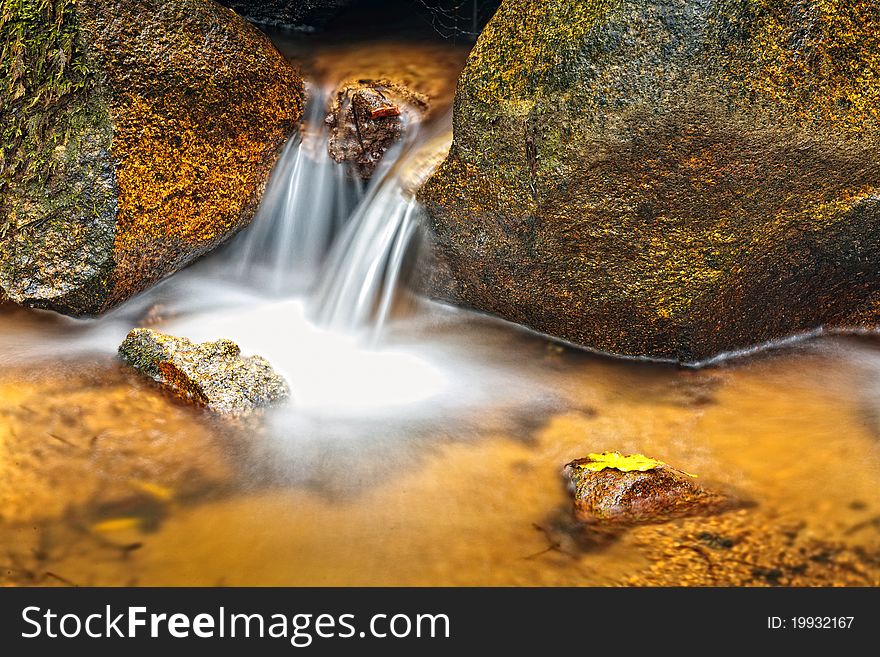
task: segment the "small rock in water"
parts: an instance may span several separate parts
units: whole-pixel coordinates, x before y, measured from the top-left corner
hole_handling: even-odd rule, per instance
[[[417,120],[428,111],[429,105],[428,97],[389,80],[358,80],[340,85],[330,107],[326,122],[330,127],[329,154],[337,163],[348,162],[357,176],[365,180],[372,176],[387,150],[399,141],[405,132],[407,114],[410,120]]]
[[[694,482],[695,475],[679,471],[662,462],[639,455],[622,455],[616,452],[604,452],[573,461],[565,466],[564,473],[569,478],[575,500],[575,516],[580,522],[596,527],[615,528],[638,524],[657,523],[681,517],[716,514],[740,505],[737,501],[727,495],[703,488]]]
[[[138,328],[131,331],[119,348],[119,354],[127,364],[187,400],[219,413],[239,416],[290,396],[286,381],[274,371],[268,361],[259,356],[242,357],[238,345],[230,340],[222,339],[213,342],[195,343],[186,338],[168,335],[150,329]]]

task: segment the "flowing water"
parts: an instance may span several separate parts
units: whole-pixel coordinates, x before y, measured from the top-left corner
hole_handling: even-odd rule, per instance
[[[311,85],[309,117],[303,136],[285,146],[252,225],[226,247],[99,320],[81,321],[7,307],[0,315],[0,583],[301,585],[648,584],[878,584],[880,566],[880,346],[876,338],[822,338],[697,370],[599,357],[572,349],[498,320],[409,295],[406,280],[421,241],[423,218],[406,181],[427,147],[448,130],[448,116],[411,129],[368,186],[357,184],[327,156],[323,113],[330,82]],[[756,507],[710,519],[694,519],[635,529],[608,546],[588,546],[570,519],[570,503],[559,473],[566,461],[603,449],[647,453],[749,497]],[[266,357],[291,383],[292,401],[250,422],[226,422],[183,405],[124,369],[113,355],[129,328],[141,324],[201,341],[225,336]]]
[[[261,205],[248,230],[244,231],[227,250],[229,271],[234,272],[234,279],[280,295],[308,290],[312,286],[335,236],[341,229],[363,196],[362,184],[347,175],[345,168],[336,164],[327,156],[328,132],[323,124],[329,92],[313,84],[307,90],[307,117],[302,135],[290,139],[282,151],[265,190]]]

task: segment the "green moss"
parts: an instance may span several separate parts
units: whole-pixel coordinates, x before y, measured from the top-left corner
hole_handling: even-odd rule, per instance
[[[518,0],[503,3],[471,55],[465,75],[469,81],[469,89],[479,101],[490,104],[503,100],[513,103],[524,101],[523,109],[529,107],[534,96],[548,86],[565,87],[570,81],[565,74],[566,69],[581,56],[584,42],[597,23],[615,6],[620,4],[621,0],[589,0],[581,2],[559,2],[555,0]]]
[[[113,131],[98,77],[81,42],[76,2],[69,0],[4,0],[0,14],[0,77],[0,112],[4,146],[0,155],[0,286],[16,302],[52,308],[75,301],[82,307],[94,307],[94,299],[104,296],[112,260],[115,213],[115,180],[109,152]]]
[[[250,220],[279,146],[296,127],[301,108],[302,88],[297,74],[264,35],[229,10],[203,0],[0,0],[0,107],[3,147],[0,169],[0,286],[13,301],[76,315],[95,315],[137,293],[215,246]]]
[[[0,11],[0,114],[2,118],[2,150],[0,154],[0,192],[16,180],[22,182],[45,182],[61,164],[53,155],[56,148],[67,143],[87,108],[84,98],[94,83],[94,76],[90,70],[79,42],[75,0],[2,0]]]
[[[419,193],[431,216],[442,267],[451,279],[436,285],[442,295],[599,350],[693,361],[818,326],[844,323],[880,284],[876,275],[880,231],[874,202],[880,182],[875,165],[880,141],[880,3],[870,0],[506,0],[482,34],[459,81],[454,114],[454,142],[449,157]]]

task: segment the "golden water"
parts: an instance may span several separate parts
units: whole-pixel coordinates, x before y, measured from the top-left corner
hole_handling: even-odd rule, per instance
[[[500,324],[471,319],[458,334],[511,354],[526,381],[540,381],[534,399],[511,406],[498,398],[426,424],[401,418],[359,426],[349,434],[331,431],[316,442],[267,430],[268,419],[244,424],[223,423],[185,406],[132,376],[107,356],[0,370],[0,579],[12,584],[269,585],[584,585],[638,583],[751,584],[878,584],[880,527],[880,343],[870,338],[824,338],[699,371],[585,355]],[[703,484],[733,487],[757,506],[713,519],[693,519],[634,529],[609,546],[592,547],[577,539],[560,470],[567,461],[602,449],[646,453],[700,476]],[[735,545],[717,548],[725,536]]]

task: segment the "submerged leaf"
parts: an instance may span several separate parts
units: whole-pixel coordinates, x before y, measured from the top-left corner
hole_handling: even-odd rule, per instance
[[[96,523],[91,526],[91,531],[99,533],[109,533],[141,528],[142,523],[141,519],[136,517],[120,517],[106,520]]]

